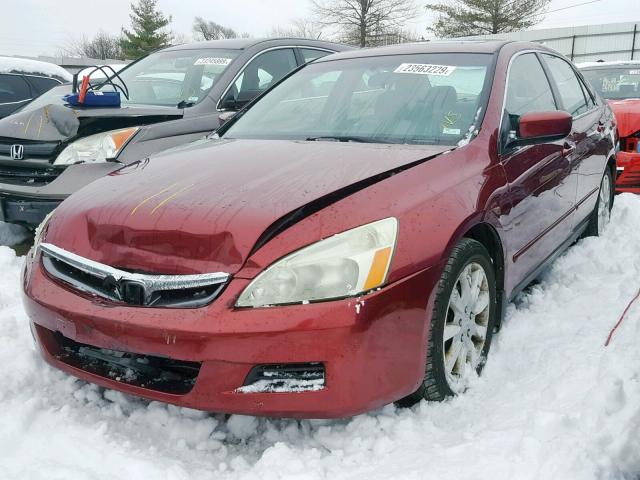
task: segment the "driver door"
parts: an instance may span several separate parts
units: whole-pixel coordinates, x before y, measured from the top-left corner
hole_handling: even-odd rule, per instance
[[[508,76],[500,142],[501,160],[509,185],[512,206],[510,212],[502,217],[503,227],[509,233],[507,263],[511,272],[512,285],[506,285],[507,292],[531,279],[537,268],[559,248],[570,235],[577,181],[572,172],[570,162],[566,155],[565,140],[545,142],[532,145],[516,147],[510,146],[510,140],[517,138],[519,117],[527,113],[558,110],[558,104],[544,70],[536,53],[519,54],[513,61]]]

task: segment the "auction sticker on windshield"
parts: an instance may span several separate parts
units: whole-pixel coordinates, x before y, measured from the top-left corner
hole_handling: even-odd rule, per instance
[[[198,58],[194,63],[194,65],[222,65],[226,66],[231,63],[232,59],[226,58],[204,57],[202,58]]]
[[[449,76],[457,68],[454,66],[428,64],[421,64],[403,63],[393,72],[398,73],[419,74],[443,76]]]

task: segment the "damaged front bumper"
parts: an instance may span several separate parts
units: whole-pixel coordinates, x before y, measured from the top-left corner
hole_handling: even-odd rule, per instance
[[[423,379],[433,291],[439,276],[435,268],[424,270],[364,297],[284,307],[235,309],[233,305],[250,280],[235,277],[215,301],[200,308],[172,309],[123,305],[75,290],[49,276],[38,257],[28,256],[24,276],[24,304],[43,357],[53,366],[92,383],[145,398],[208,411],[251,415],[302,418],[331,418],[352,416],[393,402],[416,390]]]

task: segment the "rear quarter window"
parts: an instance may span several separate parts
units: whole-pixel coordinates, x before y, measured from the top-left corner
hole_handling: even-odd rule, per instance
[[[304,60],[304,64],[314,60],[328,55],[334,52],[332,52],[321,50],[311,49],[307,49],[301,48],[300,51]]]
[[[33,88],[34,95],[39,95],[60,84],[57,80],[49,78],[28,76],[24,78],[26,78]]]
[[[0,103],[5,103],[18,102],[30,99],[31,95],[29,86],[23,77],[18,75],[14,75],[0,74]]]

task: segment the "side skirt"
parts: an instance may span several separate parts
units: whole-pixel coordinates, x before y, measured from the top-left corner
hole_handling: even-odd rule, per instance
[[[524,278],[512,291],[507,300],[505,295],[505,303],[510,302],[532,282],[554,261],[572,245],[576,241],[577,241],[587,228],[589,222],[590,216],[587,216],[574,230],[568,238],[537,267]],[[504,314],[505,307],[503,308],[502,316]]]

